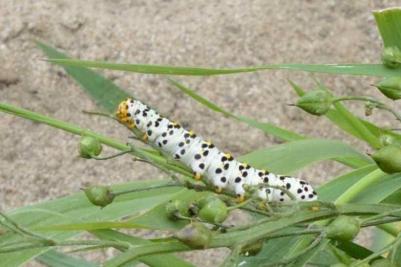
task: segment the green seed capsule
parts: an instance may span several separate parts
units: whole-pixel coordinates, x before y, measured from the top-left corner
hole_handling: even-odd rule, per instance
[[[382,93],[389,98],[395,100],[401,99],[401,77],[388,77],[379,82],[376,86],[380,91]]]
[[[389,68],[397,68],[400,66],[401,62],[401,51],[396,47],[386,47],[383,52],[382,57],[382,61],[385,66]]]
[[[182,229],[177,232],[176,232],[174,236],[179,240],[191,247],[194,248],[204,248],[208,247],[212,237],[212,233],[211,232],[205,225],[201,223],[194,222],[192,223],[187,225]]]
[[[360,224],[358,219],[354,217],[341,215],[328,225],[326,229],[327,235],[328,238],[347,241],[352,240],[359,233],[360,229]]]
[[[379,259],[372,262],[371,265],[373,267],[396,267],[396,265],[392,263],[391,262],[390,260],[386,259],[382,258],[384,259]]]
[[[332,102],[332,97],[327,91],[319,89],[311,91],[310,91],[305,94],[297,101],[296,106],[311,114],[320,116],[328,112],[331,106]]]
[[[382,148],[373,154],[372,157],[381,170],[387,173],[394,173],[401,172],[401,149],[399,146],[393,145],[389,145]]]
[[[93,186],[86,188],[84,191],[86,196],[91,203],[97,206],[99,206],[104,207],[113,202],[115,196],[114,195],[111,191],[109,187],[103,186]]]
[[[82,158],[86,158],[88,159],[94,157],[92,156],[97,156],[101,153],[102,149],[102,146],[100,142],[95,138],[91,136],[82,136],[82,137],[79,144],[79,151],[80,155]]]
[[[189,212],[189,205],[187,202],[180,200],[170,200],[166,205],[165,209],[166,209],[167,216],[171,219],[174,220],[178,219],[177,215],[179,215],[187,217],[190,215]]]
[[[199,211],[198,216],[203,220],[210,223],[220,223],[224,221],[227,218],[228,214],[228,209],[226,205],[223,201],[218,198],[213,197],[215,198],[208,198],[207,202],[203,204]]]

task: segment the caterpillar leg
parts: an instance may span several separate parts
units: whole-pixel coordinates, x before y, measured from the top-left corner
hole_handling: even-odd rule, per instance
[[[215,192],[217,193],[221,193],[223,190],[223,188],[218,186],[215,187]]]
[[[236,198],[236,201],[239,203],[241,203],[245,201],[245,197],[242,193],[241,196],[239,193]]]
[[[147,133],[145,133],[142,138],[142,141],[146,143],[148,142],[149,136],[148,137]]]
[[[201,180],[202,178],[202,174],[197,172],[195,172],[194,175],[194,179],[197,180]]]

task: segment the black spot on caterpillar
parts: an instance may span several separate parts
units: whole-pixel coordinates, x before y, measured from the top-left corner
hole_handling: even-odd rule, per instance
[[[276,175],[265,170],[259,170],[252,167],[247,164],[239,162],[230,155],[222,152],[215,146],[211,143],[204,140],[192,132],[185,129],[178,124],[163,117],[154,110],[137,100],[127,99],[118,106],[117,117],[120,122],[131,128],[137,127],[141,132],[145,133],[147,139],[150,144],[176,160],[181,162],[192,170],[196,178],[203,177],[209,181],[215,187],[217,191],[226,190],[233,193],[243,200],[245,193],[244,185],[254,186],[260,184],[265,183],[266,185],[260,188],[257,193],[260,198],[275,202],[288,201],[292,199],[284,192],[288,191],[294,196],[296,200],[305,201],[317,200],[317,194],[310,185],[306,182],[297,178],[286,176]]]

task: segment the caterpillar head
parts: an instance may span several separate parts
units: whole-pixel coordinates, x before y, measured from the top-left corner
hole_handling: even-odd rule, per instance
[[[119,122],[125,125],[130,128],[134,128],[135,126],[134,122],[132,118],[132,114],[130,114],[129,110],[129,106],[132,105],[133,101],[133,99],[132,98],[128,98],[120,103],[117,110],[116,115],[117,118]]]

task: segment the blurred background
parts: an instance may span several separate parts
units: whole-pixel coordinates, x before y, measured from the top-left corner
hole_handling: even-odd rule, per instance
[[[263,0],[203,1],[166,0],[162,1],[87,1],[69,0],[47,1],[43,0],[21,1],[0,0],[0,100],[80,125],[123,140],[128,140],[129,132],[111,120],[85,115],[82,110],[96,110],[96,106],[60,68],[42,60],[44,56],[33,41],[40,40],[57,48],[76,58],[124,63],[132,63],[222,67],[246,66],[273,63],[379,63],[382,46],[371,11],[400,4],[401,1],[267,1]],[[74,193],[87,184],[113,184],[131,180],[157,178],[163,175],[149,166],[132,162],[128,156],[102,162],[78,158],[77,148],[78,138],[43,125],[0,113],[0,209],[5,210]],[[321,80],[337,94],[363,94],[381,97],[371,85],[375,80],[371,78],[346,76],[313,75],[305,73],[278,71],[265,71],[257,73],[209,77],[175,77],[180,81],[228,110],[315,137],[341,139],[345,136],[323,118],[313,117],[287,104],[296,102],[296,96],[286,80],[290,79],[307,88],[314,87],[313,77]],[[170,86],[164,76],[136,74],[113,71],[100,71],[117,84],[172,119],[177,120],[206,138],[211,138],[217,146],[236,155],[277,144],[277,140],[245,125],[234,122],[208,110]],[[296,173],[316,185],[341,173],[344,167],[334,162],[324,162]],[[395,121],[384,113],[376,112],[371,119],[389,127]],[[350,109],[363,116],[363,105],[353,104]],[[364,148],[360,143],[346,139],[348,143]],[[106,148],[105,153],[114,153]]]

